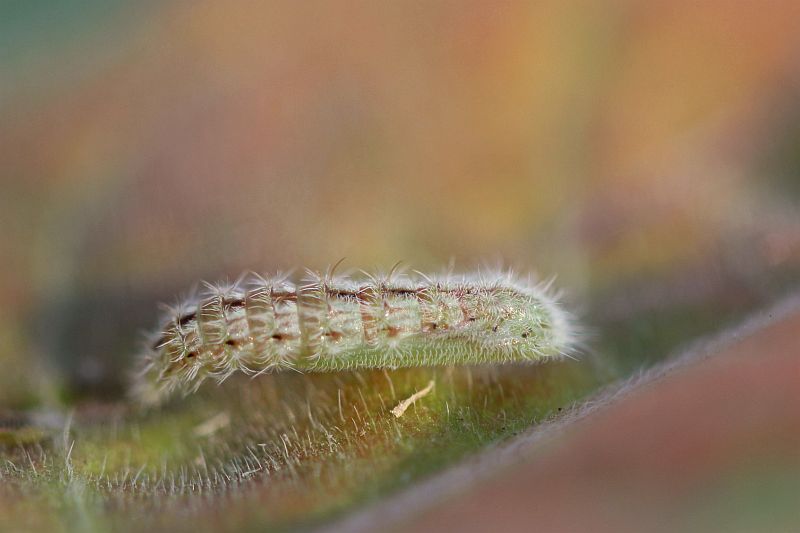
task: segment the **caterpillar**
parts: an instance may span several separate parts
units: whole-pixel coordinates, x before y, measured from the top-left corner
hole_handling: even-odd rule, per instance
[[[207,378],[220,382],[237,372],[251,375],[291,369],[302,372],[335,371],[349,369],[521,362],[536,362],[570,354],[575,344],[575,328],[570,315],[559,306],[548,284],[537,284],[508,272],[477,272],[459,275],[428,276],[417,272],[411,275],[393,270],[387,274],[364,275],[363,279],[334,275],[331,268],[325,273],[307,272],[306,278],[296,285],[286,276],[265,277],[254,274],[233,284],[205,284],[202,293],[168,309],[159,329],[150,339],[140,359],[140,369],[134,381],[133,394],[143,404],[157,404],[174,392],[193,393]]]

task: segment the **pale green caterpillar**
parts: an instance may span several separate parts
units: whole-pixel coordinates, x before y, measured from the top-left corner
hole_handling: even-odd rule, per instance
[[[439,276],[391,274],[358,280],[329,273],[322,275],[312,273],[299,287],[284,277],[268,278],[255,275],[229,286],[207,285],[205,293],[170,310],[162,326],[142,357],[142,368],[133,387],[136,397],[145,404],[157,403],[174,391],[192,392],[208,377],[220,382],[237,371],[252,374],[289,369],[305,372],[349,369],[521,362],[536,362],[570,354],[576,338],[570,316],[560,308],[547,286],[527,282],[506,271]]]

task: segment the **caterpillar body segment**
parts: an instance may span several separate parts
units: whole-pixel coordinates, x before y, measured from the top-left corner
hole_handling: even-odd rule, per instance
[[[478,273],[433,277],[398,274],[360,279],[313,274],[299,286],[285,279],[256,276],[229,286],[206,285],[204,293],[170,311],[142,356],[142,367],[134,385],[134,394],[145,404],[157,403],[174,392],[192,392],[208,378],[221,382],[235,372],[250,374],[293,369],[304,372],[354,369],[520,362],[535,362],[566,355],[573,349],[575,335],[570,316],[560,308],[545,286],[528,283],[508,273],[492,274]]]

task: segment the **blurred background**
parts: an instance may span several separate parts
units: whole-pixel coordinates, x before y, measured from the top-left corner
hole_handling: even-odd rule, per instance
[[[800,249],[800,3],[704,1],[378,2],[125,2],[118,0],[0,0],[0,395],[0,405],[15,407],[60,401],[64,394],[119,395],[142,330],[156,325],[156,304],[190,288],[197,279],[234,279],[244,270],[270,272],[298,267],[323,268],[345,256],[345,267],[386,269],[399,260],[419,270],[437,270],[453,260],[458,270],[499,261],[520,270],[555,276],[591,324],[624,322],[657,308],[681,309],[702,304],[710,321],[777,296],[799,276]]]

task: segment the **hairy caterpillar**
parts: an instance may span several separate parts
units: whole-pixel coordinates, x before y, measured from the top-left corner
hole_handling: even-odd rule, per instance
[[[435,276],[390,273],[357,280],[346,276],[334,276],[331,270],[324,274],[309,272],[302,284],[296,285],[283,276],[267,278],[256,275],[230,285],[206,285],[204,293],[168,310],[168,314],[142,357],[142,368],[134,385],[134,395],[145,404],[156,403],[174,391],[193,392],[208,377],[220,382],[239,370],[247,375],[289,369],[301,371],[332,371],[348,369],[539,361],[568,354],[574,343],[574,330],[569,315],[559,307],[547,287],[524,281],[509,272]]]

